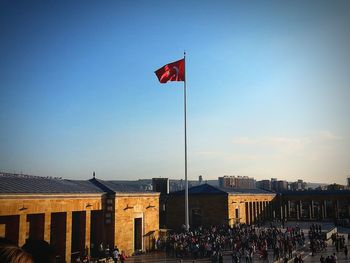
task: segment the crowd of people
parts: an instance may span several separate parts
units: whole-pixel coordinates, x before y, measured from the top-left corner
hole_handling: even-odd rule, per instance
[[[327,246],[325,235],[322,232],[321,225],[317,224],[312,224],[309,229],[308,235],[310,243],[310,250],[313,256],[314,255],[317,254],[316,253],[325,251]]]
[[[254,255],[258,257],[264,262],[268,262],[268,249],[273,250],[273,256],[275,260],[284,259],[292,259],[292,252],[297,248],[304,245],[305,239],[303,231],[298,227],[291,227],[284,230],[273,226],[267,227],[260,227],[242,224],[238,226],[230,227],[226,225],[203,228],[193,229],[187,232],[173,233],[168,236],[165,244],[166,252],[169,257],[184,258],[191,258],[195,259],[205,257],[214,258],[213,262],[222,262],[223,252],[230,251],[232,256],[232,262],[238,263],[243,260],[247,263],[251,263]]]
[[[345,243],[345,236],[343,235],[338,234],[340,233],[333,233],[331,237],[332,243],[334,246],[335,244],[336,252],[338,252],[344,249]]]
[[[223,262],[224,255],[231,254],[232,263],[252,263],[254,258],[259,258],[262,263],[269,262],[269,252],[274,261],[288,262],[290,260],[295,263],[304,263],[300,254],[293,255],[293,251],[306,246],[305,235],[302,229],[297,225],[283,229],[272,225],[268,227],[241,224],[236,226],[231,227],[227,225],[213,226],[205,228],[201,227],[187,231],[168,233],[166,240],[158,239],[155,244],[158,249],[166,251],[167,256],[180,259],[189,259],[210,258],[212,263],[218,263]],[[55,262],[54,252],[51,246],[45,241],[28,240],[22,248],[3,238],[0,241],[0,262],[12,263],[16,262],[21,263],[46,263]],[[313,256],[317,253],[326,251],[327,244],[320,225],[312,224],[309,229],[308,233],[311,255]],[[108,246],[105,247],[102,242],[97,248],[97,258],[105,258],[109,260],[108,262],[124,262],[126,258],[124,251],[119,251],[118,246],[110,250]],[[348,250],[344,236],[335,233],[331,237],[332,243],[335,247],[337,252],[343,251],[346,259],[348,254]],[[320,258],[320,263],[337,263],[337,253],[325,256],[323,252]],[[78,256],[75,262],[93,262],[90,258],[82,256]]]
[[[106,260],[106,262],[109,261],[117,263],[117,262],[124,263],[126,259],[126,255],[124,250],[120,251],[118,247],[116,245],[112,251],[107,244],[106,247],[103,242],[101,242],[98,247],[97,258]]]

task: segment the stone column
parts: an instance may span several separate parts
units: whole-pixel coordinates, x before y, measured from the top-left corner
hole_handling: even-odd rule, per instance
[[[90,246],[90,241],[91,225],[91,211],[89,210],[86,211],[85,222],[85,247],[89,248],[88,249],[87,253],[88,252],[89,254]]]
[[[283,216],[283,212],[284,208],[283,210],[283,204],[281,204],[280,207],[280,219],[282,220],[284,218]]]
[[[49,243],[50,243],[51,233],[51,214],[52,213],[48,212],[46,214],[45,212],[44,225],[44,240]]]
[[[248,213],[249,215],[248,216],[249,224],[253,223],[252,222],[252,202],[248,202]]]
[[[291,215],[290,216],[291,208],[291,203],[292,202],[288,201],[287,206],[288,206],[287,210],[288,214],[287,212],[288,221],[290,219]]]
[[[254,216],[256,222],[258,219],[258,202],[254,202]]]
[[[335,219],[338,219],[339,217],[339,201],[337,200],[335,200]]]
[[[299,209],[300,204],[301,203],[297,204],[296,205],[297,219],[298,221],[300,218],[300,207]]]
[[[249,224],[249,209],[248,202],[245,202],[245,223],[248,224]]]
[[[23,246],[26,240],[27,216],[26,214],[20,214],[19,217],[19,223],[18,232],[19,230],[18,245],[19,247]]]
[[[270,219],[273,219],[271,220],[275,219],[273,216],[273,210],[274,212],[273,205],[272,201],[269,201],[268,203],[269,211],[269,215]]]
[[[254,221],[253,208],[253,203],[251,202],[249,202],[249,207],[250,219],[250,223],[251,225]]]
[[[310,202],[309,207],[309,219],[312,220],[312,205]]]
[[[267,208],[267,201],[264,201],[263,204],[263,212],[264,210],[263,214],[264,220],[267,220],[268,219]]]
[[[66,214],[66,237],[65,252],[66,262],[71,262],[71,251],[72,233],[72,213],[71,211],[67,211]]]
[[[324,201],[322,205],[321,203],[321,218],[322,220],[325,219],[325,210]]]
[[[327,218],[327,203],[325,199],[324,202],[324,218]]]
[[[313,220],[315,217],[315,213],[314,202],[315,201],[311,200],[311,216],[309,217],[312,217]]]
[[[303,212],[302,213],[303,209],[302,201],[300,199],[299,204],[299,211],[300,209],[299,213],[299,217],[302,218]]]
[[[288,216],[288,205],[286,202],[284,205],[284,218],[286,219]]]

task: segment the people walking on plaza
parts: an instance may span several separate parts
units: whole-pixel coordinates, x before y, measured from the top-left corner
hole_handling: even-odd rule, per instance
[[[239,262],[252,263],[253,255],[257,255],[263,261],[268,262],[268,251],[272,249],[274,261],[286,258],[293,259],[293,251],[302,247],[305,241],[305,237],[299,226],[283,228],[278,228],[272,225],[268,227],[241,224],[231,227],[227,225],[195,228],[188,231],[176,232],[171,233],[167,236],[164,247],[165,247],[167,256],[183,259],[190,259],[209,258],[215,261],[215,258],[224,251],[231,251],[232,258],[232,262],[237,263]],[[320,227],[316,226],[311,229],[310,235],[314,238],[312,246],[318,249],[321,245],[318,239],[320,231]]]
[[[332,260],[333,262],[331,263],[337,263],[338,261],[337,262],[337,257],[335,253],[334,252],[332,256]]]
[[[265,263],[269,263],[268,254],[268,253],[267,249],[263,249],[262,253],[262,257],[260,258],[262,258],[262,262]]]
[[[115,263],[119,262],[118,261],[119,255],[119,250],[117,246],[116,245],[113,251],[113,259]]]
[[[104,257],[104,252],[105,254],[104,250],[104,246],[103,242],[101,242],[98,247],[98,257],[100,258]]]
[[[347,260],[348,250],[347,245],[345,245],[344,250],[345,257]]]
[[[121,263],[124,263],[126,259],[126,256],[125,251],[122,250],[120,255],[119,258]]]

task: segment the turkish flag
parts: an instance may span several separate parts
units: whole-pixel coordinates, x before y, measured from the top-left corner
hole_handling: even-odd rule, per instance
[[[185,59],[181,59],[181,60],[176,61],[165,65],[159,69],[155,71],[155,73],[160,82],[161,83],[165,83],[169,81],[185,81]]]

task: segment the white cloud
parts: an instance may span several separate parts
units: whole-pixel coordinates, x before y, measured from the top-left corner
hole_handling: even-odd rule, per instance
[[[241,137],[233,139],[232,144],[246,146],[257,148],[263,148],[281,152],[288,154],[300,152],[305,150],[311,147],[318,147],[323,144],[330,142],[338,141],[344,139],[341,137],[336,135],[329,131],[320,131],[311,136],[297,137],[265,137],[255,138]]]

